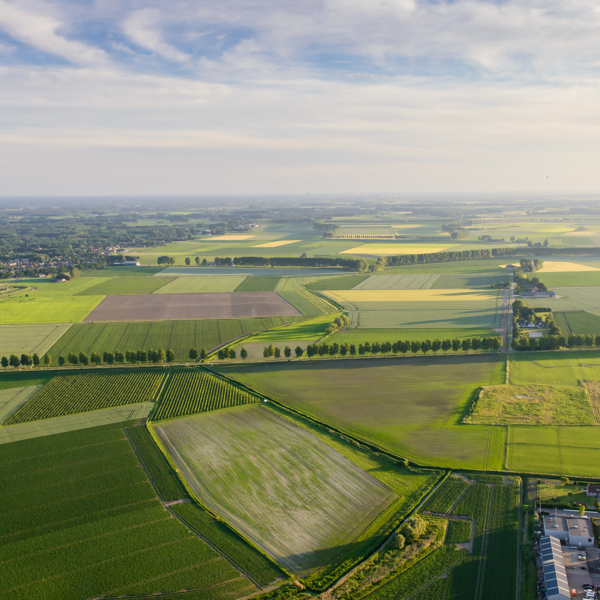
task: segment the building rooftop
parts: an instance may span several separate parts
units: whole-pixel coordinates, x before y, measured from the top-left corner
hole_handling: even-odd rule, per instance
[[[576,518],[568,517],[567,522],[569,534],[581,537],[593,538],[594,536],[590,520],[586,518]]]
[[[560,542],[555,538],[551,536],[542,536],[540,539],[540,546],[543,564],[544,579],[548,598],[570,598],[570,590],[564,564]]]
[[[566,532],[568,531],[566,518],[561,516],[550,516],[546,515],[544,518],[544,529],[546,533],[555,532]]]

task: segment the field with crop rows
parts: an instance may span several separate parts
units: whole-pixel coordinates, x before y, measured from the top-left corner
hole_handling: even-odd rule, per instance
[[[446,514],[460,496],[466,489],[468,485],[464,480],[450,476],[427,502],[423,507],[423,510],[437,513]]]
[[[554,385],[577,387],[580,381],[587,380],[593,380],[600,381],[600,355],[593,351],[574,351],[576,352],[528,353],[516,353],[511,355],[510,362],[511,383],[518,385]]]
[[[349,290],[360,284],[371,277],[367,275],[350,275],[324,279],[305,284],[307,288],[313,290]]]
[[[29,386],[25,387],[0,390],[0,424],[2,424],[9,416],[15,412],[36,393],[42,388],[41,384],[36,386]]]
[[[120,425],[113,425],[0,446],[0,485],[2,490],[3,510],[0,516],[0,562],[2,569],[0,596],[5,600],[79,600],[98,597],[175,592],[185,588],[211,588],[210,598],[216,600],[228,598],[234,581],[242,596],[258,590],[219,554],[190,532],[161,506]]]
[[[508,282],[512,273],[509,270],[505,275],[491,274],[468,274],[456,273],[440,274],[431,286],[431,289],[491,289],[491,285],[495,283]]]
[[[447,534],[445,542],[449,544],[456,543],[465,543],[470,541],[472,529],[472,525],[470,521],[449,520]]]
[[[259,276],[257,277],[247,277],[236,287],[234,291],[239,292],[251,292],[274,291],[276,288],[279,281],[279,277],[265,277]]]
[[[563,288],[557,287],[553,288],[558,297],[551,299],[551,306],[554,311],[566,312],[571,311],[586,311],[596,313],[600,313],[600,286],[591,286],[587,287],[567,287]],[[548,298],[532,298],[527,301],[534,306],[548,306]],[[543,282],[543,276],[539,275],[540,278]]]
[[[336,307],[307,290],[301,289],[297,291],[283,291],[279,294],[305,316],[316,316],[339,311]]]
[[[154,293],[165,285],[173,281],[173,279],[167,278],[153,278],[149,277],[145,278],[138,277],[134,278],[115,278],[109,279],[93,287],[88,288],[83,291],[79,291],[77,295],[100,295],[104,296],[115,295],[141,295]]]
[[[103,296],[68,296],[64,297],[14,297],[0,300],[0,324],[74,323],[81,321],[103,300]]]
[[[324,566],[338,556],[345,543],[351,551],[352,541],[395,500],[396,496],[389,488],[312,435],[260,405],[246,405],[152,425],[155,431],[194,494],[211,510],[230,523],[247,538],[288,570],[305,573]]]
[[[140,349],[173,349],[176,361],[189,360],[189,350],[194,347],[199,351],[203,348],[209,350],[232,339],[251,332],[258,331],[296,321],[302,318],[296,317],[265,317],[239,319],[143,322],[124,322],[76,324],[49,350],[55,366],[60,355],[66,357],[70,353],[86,352],[89,356],[93,351],[101,355],[105,352],[128,351],[136,351]]]
[[[122,405],[153,401],[160,388],[166,373],[164,369],[150,369],[124,370],[120,369],[102,372],[97,371],[75,375],[56,376],[47,384],[28,402],[6,421],[7,425],[27,422]]]
[[[215,293],[232,292],[246,279],[246,275],[208,275],[206,276],[197,276],[179,277],[173,280],[165,286],[157,290],[155,293],[160,294],[204,293]]]
[[[194,369],[176,370],[168,381],[167,388],[161,398],[152,420],[160,420],[167,419],[246,404],[260,402],[261,398],[237,387],[222,379],[201,369]]]
[[[586,335],[591,333],[596,335],[600,335],[600,315],[594,314],[587,312],[567,312],[563,313],[554,313],[556,318],[557,323],[564,332],[567,337],[570,333],[577,334],[581,334]],[[563,321],[566,326],[563,330]],[[559,320],[561,316],[563,320]]]
[[[440,275],[428,274],[391,274],[389,275],[373,275],[369,277],[362,282],[352,288],[356,290],[398,290],[429,289]],[[343,289],[341,288],[327,288],[330,289]]]
[[[37,353],[40,357],[51,348],[54,343],[68,330],[71,324],[67,323],[60,324],[22,325],[4,325],[0,326],[0,356],[8,356],[11,354],[15,354],[19,356],[24,353],[30,355]]]
[[[498,290],[467,290],[459,289],[455,290],[447,289],[442,290],[422,289],[355,289],[349,290],[339,290],[327,292],[327,295],[336,301],[354,308],[367,310],[370,304],[387,303],[440,303],[466,303],[468,308],[477,308],[474,304],[496,302],[500,294]]]

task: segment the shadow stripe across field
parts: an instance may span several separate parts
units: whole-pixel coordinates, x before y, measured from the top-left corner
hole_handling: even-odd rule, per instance
[[[104,298],[100,304],[86,316],[84,322],[171,320],[176,319],[207,319],[278,316],[301,316],[300,312],[278,294],[274,292],[185,294],[134,296],[111,296]]]

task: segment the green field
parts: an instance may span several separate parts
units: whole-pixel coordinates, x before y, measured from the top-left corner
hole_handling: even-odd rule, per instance
[[[0,300],[0,324],[57,323],[69,323],[82,321],[102,300],[104,296],[76,296],[72,297],[31,297],[27,298],[21,297],[14,297]]]
[[[245,275],[238,276],[234,275],[217,275],[213,276],[178,277],[166,285],[155,292],[159,294],[207,293],[213,293],[232,292],[246,279]]]
[[[143,266],[139,267],[131,266],[118,266],[116,267],[108,267],[104,269],[94,270],[88,270],[80,272],[80,277],[88,278],[103,277],[143,277],[152,276],[162,272],[165,267],[151,266]]]
[[[591,333],[595,335],[600,335],[600,315],[584,312],[565,312],[563,313],[553,313],[557,316],[556,321],[558,325],[567,337],[570,333],[577,334],[581,334],[586,335]]]
[[[510,281],[511,272],[507,271],[505,275],[491,274],[464,274],[460,273],[440,274],[431,287],[431,289],[491,289],[491,285],[495,283],[506,282]]]
[[[495,338],[499,334],[491,329],[478,329],[474,328],[456,329],[428,329],[406,328],[404,329],[344,329],[329,337],[327,341],[331,343],[336,342],[341,344],[345,343],[357,345],[361,343],[385,342],[410,341],[416,340],[420,341],[431,340],[459,339],[490,336]],[[440,354],[444,353],[440,350]]]
[[[77,293],[77,295],[100,295],[104,296],[117,295],[142,295],[154,293],[166,284],[175,280],[168,278],[144,278],[138,277],[136,278],[113,278],[86,289]]]
[[[449,476],[443,483],[427,501],[422,508],[425,511],[443,514],[447,514],[463,492],[467,489],[468,485],[464,480],[455,476]]]
[[[472,395],[480,385],[504,382],[504,359],[490,355],[463,357],[458,356],[377,360],[338,360],[260,365],[218,366],[218,370],[285,404],[391,451],[421,463],[444,466],[462,466],[472,468],[501,468],[506,432],[501,428],[459,425],[471,402]]]
[[[595,425],[594,411],[586,390],[582,387],[577,388],[562,386],[530,385],[526,386],[506,385],[484,386],[480,391],[471,411],[463,422],[471,424],[506,425]]]
[[[449,520],[447,535],[445,542],[449,544],[456,543],[465,543],[470,541],[471,537],[472,525],[470,521]]]
[[[141,369],[133,370],[115,369],[117,370],[95,371],[74,375],[58,375],[47,384],[29,401],[6,421],[7,425],[58,417],[76,413],[91,411],[123,405],[154,401],[165,376],[165,369]]]
[[[49,279],[34,278],[22,280],[19,280],[19,284],[31,286],[35,288],[34,292],[29,292],[29,297],[39,298],[72,296],[85,291],[103,282],[111,280],[104,274],[101,278],[87,279],[78,278],[63,282],[54,282]],[[24,297],[23,293],[20,297]]]
[[[557,298],[543,298],[527,299],[528,303],[534,306],[551,306],[554,311],[566,312],[567,311],[586,311],[600,314],[600,286],[592,286],[588,287],[566,287],[564,288],[556,287],[552,289],[557,293]],[[543,281],[543,273],[539,276]]]
[[[40,385],[29,386],[18,388],[18,387],[0,390],[0,425],[24,404],[36,393],[43,387]]]
[[[577,351],[573,352],[554,352],[545,354],[540,352],[526,353],[516,353],[511,355],[510,382],[517,385],[553,385],[578,387],[579,381],[592,380],[600,381],[600,355],[594,351]]]
[[[420,289],[429,289],[435,282],[439,275],[431,274],[418,274],[401,274],[379,275],[373,275],[367,278],[353,288],[356,289],[383,290],[388,289],[397,290]],[[345,289],[343,288],[324,288],[327,289]]]
[[[340,545],[349,544],[396,499],[395,493],[376,479],[306,431],[259,405],[248,405],[165,422],[153,427],[193,492],[205,505],[233,525],[255,544],[287,569],[297,573],[306,573],[324,566],[340,552]]]
[[[19,356],[24,353],[30,355],[37,353],[41,358],[69,328],[71,324],[65,323],[60,324],[24,325],[4,325],[0,326],[0,356],[8,356],[12,354]]]
[[[0,559],[2,566],[0,594],[4,600],[80,600],[84,598],[175,592],[185,588],[211,588],[211,599],[227,598],[229,582],[244,583],[240,596],[257,590],[218,553],[190,532],[161,506],[124,433],[120,424],[0,446],[0,473],[4,509],[1,516]]]
[[[589,271],[585,272],[566,272],[546,273],[532,274],[539,277],[549,289],[553,290],[557,287],[561,288],[566,287],[577,287],[600,286],[600,271]],[[598,266],[598,263],[594,263],[594,266]]]
[[[274,291],[276,288],[279,281],[279,277],[268,277],[256,276],[254,277],[247,277],[236,287],[234,291],[239,292],[251,292]]]
[[[296,308],[303,316],[316,316],[329,313],[337,312],[339,309],[328,301],[314,294],[307,290],[301,289],[296,291],[284,291],[278,292],[282,297]]]
[[[256,318],[186,321],[130,322],[76,324],[49,350],[56,366],[59,355],[66,358],[69,353],[86,352],[89,356],[93,351],[101,355],[105,352],[128,351],[136,351],[140,349],[173,349],[176,361],[184,361],[189,359],[189,352],[193,347],[199,351],[203,348],[209,350],[237,337],[253,332],[297,321],[299,317],[266,317]]]
[[[489,275],[496,274],[501,275],[511,273],[506,269],[499,266],[511,261],[505,261],[501,259],[486,259],[484,260],[473,260],[439,263],[420,264],[388,267],[385,270],[386,273],[410,273],[433,274],[474,274]]]
[[[179,370],[174,371],[169,380],[166,388],[153,415],[153,420],[169,419],[244,404],[260,402],[261,398],[237,387],[226,381],[200,368]]]
[[[344,290],[351,289],[370,278],[368,275],[350,275],[346,276],[336,277],[324,279],[320,279],[317,281],[306,283],[306,288],[313,290]]]

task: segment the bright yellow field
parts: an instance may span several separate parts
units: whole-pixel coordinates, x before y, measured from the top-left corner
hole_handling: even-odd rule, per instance
[[[270,248],[277,247],[281,246],[298,242],[302,241],[300,240],[279,240],[281,241],[276,241],[263,244],[254,246],[252,247],[259,248]]]
[[[239,241],[248,239],[256,237],[256,235],[221,235],[223,236],[219,236],[210,238],[211,240],[222,241]]]
[[[596,267],[570,262],[551,262],[545,261],[543,267],[537,271],[537,273],[568,272],[600,271],[600,269]]]
[[[449,245],[422,245],[416,244],[412,245],[402,244],[367,244],[360,246],[339,252],[345,254],[357,254],[380,255],[424,254],[439,252],[444,251],[455,246],[457,244]]]
[[[499,292],[495,291],[472,291],[468,292],[463,289],[425,289],[403,290],[342,290],[330,291],[324,292],[333,299],[340,301],[357,302],[399,302],[403,301],[418,302],[477,301],[496,300],[498,296]]]

